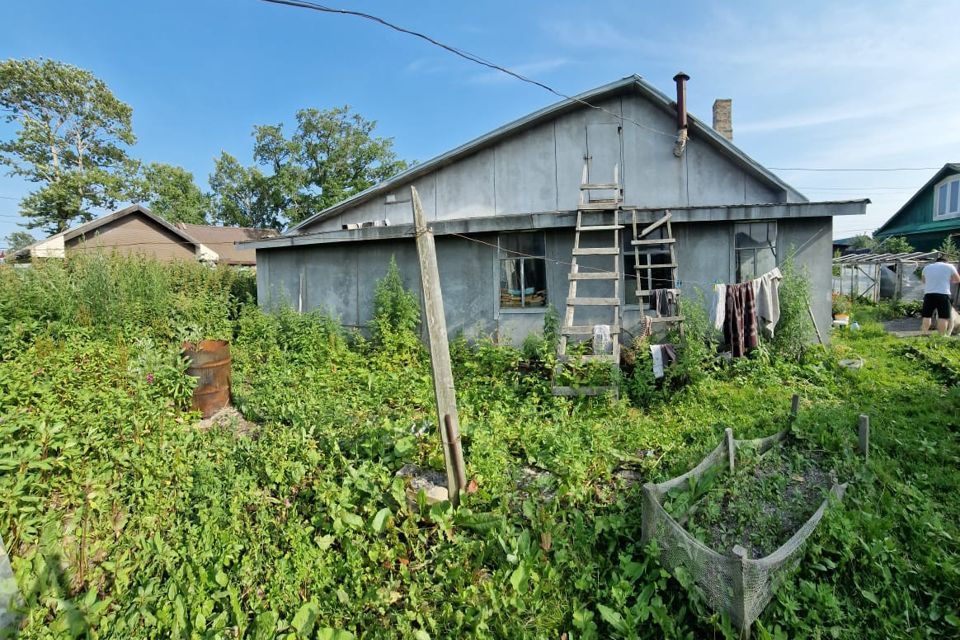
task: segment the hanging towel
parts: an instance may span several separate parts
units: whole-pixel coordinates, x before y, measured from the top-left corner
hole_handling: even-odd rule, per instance
[[[655,312],[657,317],[671,317],[676,315],[676,293],[671,289],[652,289],[651,295]]]
[[[674,363],[677,359],[677,355],[673,344],[658,344],[656,345],[650,345],[650,349],[653,361],[653,374],[656,379],[664,377],[664,368]]]
[[[712,326],[718,331],[723,331],[726,303],[726,284],[715,284],[713,287],[713,297],[710,309],[710,321]]]
[[[753,286],[751,282],[727,286],[724,324],[724,337],[734,357],[741,357],[758,345],[756,305]]]
[[[663,356],[661,350],[661,345],[650,345],[650,349],[653,363],[652,368],[654,376],[657,379],[664,377],[664,369]]]
[[[760,320],[759,324],[761,329],[765,331],[769,337],[773,337],[775,328],[780,316],[779,293],[779,288],[783,275],[777,267],[751,282],[755,294],[757,316]]]

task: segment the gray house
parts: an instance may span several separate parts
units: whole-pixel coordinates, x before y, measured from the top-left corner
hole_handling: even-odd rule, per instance
[[[573,324],[585,329],[592,323],[604,323],[633,332],[650,311],[657,288],[690,295],[697,289],[708,292],[714,283],[749,280],[792,257],[808,269],[814,288],[813,310],[820,328],[830,326],[832,216],[864,214],[868,201],[812,202],[731,144],[730,101],[718,100],[714,107],[714,129],[685,113],[685,75],[677,75],[677,102],[634,75],[540,110],[376,185],[298,224],[279,237],[248,243],[257,250],[259,300],[263,306],[290,305],[301,311],[323,308],[347,326],[364,327],[372,317],[375,284],[395,255],[408,286],[419,291],[418,265],[413,234],[410,186],[416,186],[435,237],[448,330],[518,343],[529,333],[541,331],[548,304],[572,314],[568,301],[580,297]]]

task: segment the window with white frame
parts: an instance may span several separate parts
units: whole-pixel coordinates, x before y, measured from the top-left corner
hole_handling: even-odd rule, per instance
[[[960,216],[960,175],[955,175],[939,183],[934,190],[934,219],[952,218]]]
[[[734,243],[737,282],[745,282],[761,276],[776,267],[776,245],[777,227],[776,222],[758,222],[754,223],[736,223],[734,227],[735,238]]]
[[[498,237],[500,277],[500,309],[545,307],[547,303],[545,240],[544,232],[524,232],[520,233],[502,234]]]

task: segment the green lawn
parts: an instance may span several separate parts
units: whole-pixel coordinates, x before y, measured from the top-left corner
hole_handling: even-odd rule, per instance
[[[784,425],[793,392],[803,396],[797,432],[832,451],[855,447],[857,414],[871,415],[872,444],[870,464],[854,471],[842,507],[832,510],[810,540],[804,561],[761,616],[754,637],[920,638],[960,636],[960,433],[960,348],[955,340],[887,338],[872,324],[794,362],[766,352],[727,365],[709,360],[698,374],[672,380],[669,391],[653,387],[642,359],[621,400],[554,398],[546,375],[515,349],[455,342],[452,347],[468,473],[479,487],[456,513],[445,504],[410,509],[397,470],[409,462],[442,470],[428,359],[412,335],[400,330],[371,342],[346,335],[320,315],[268,314],[190,301],[182,313],[233,337],[235,401],[246,417],[262,425],[252,437],[238,437],[228,428],[201,432],[183,406],[189,390],[176,356],[177,326],[147,315],[119,331],[22,309],[4,329],[0,375],[0,524],[27,607],[21,637],[167,638],[560,637],[732,638],[729,623],[707,609],[701,598],[666,573],[640,541],[641,491],[615,473],[629,467],[646,479],[663,480],[689,469],[717,444],[728,425],[741,438],[769,435]],[[0,310],[13,314],[9,302],[18,285],[0,277]],[[534,485],[520,483],[523,466],[550,472]],[[866,360],[862,371],[847,371],[836,361],[855,355]],[[236,288],[229,282],[218,289],[225,302]]]

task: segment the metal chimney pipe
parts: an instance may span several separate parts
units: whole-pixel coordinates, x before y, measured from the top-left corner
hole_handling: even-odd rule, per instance
[[[676,74],[673,79],[676,83],[677,105],[677,123],[678,129],[686,129],[688,125],[687,119],[686,96],[686,83],[690,78],[687,74],[681,71]]]

